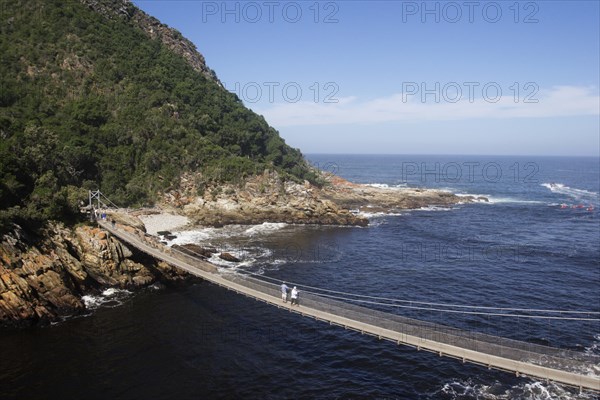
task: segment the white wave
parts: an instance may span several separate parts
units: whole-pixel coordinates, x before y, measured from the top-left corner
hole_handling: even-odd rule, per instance
[[[255,225],[245,230],[244,234],[248,235],[253,236],[257,234],[272,232],[279,230],[287,226],[287,223],[274,223],[266,222],[259,225]]]
[[[477,194],[461,193],[456,193],[454,194],[458,197],[472,197],[476,198],[481,197],[487,197],[488,195]]]
[[[167,243],[171,246],[175,244],[180,245],[194,243],[200,243],[210,239],[212,237],[214,237],[215,232],[215,228],[205,228],[205,229],[182,231],[172,233],[177,237]]]
[[[371,183],[364,185],[367,186],[376,188],[387,189],[397,189],[406,188],[407,184],[405,183],[393,185],[382,183]]]
[[[568,196],[577,200],[584,201],[598,201],[599,194],[595,192],[590,191],[583,189],[572,188],[561,183],[543,183],[540,185],[547,188],[552,192]]]
[[[249,225],[230,225],[219,228],[210,227],[176,232],[172,233],[177,237],[167,243],[171,246],[177,243],[177,245],[206,243],[214,239],[225,239],[239,237],[256,236],[254,235],[266,234],[280,230],[289,225],[285,223],[274,223],[266,222],[261,224],[248,226]]]
[[[594,340],[590,346],[585,348],[585,353],[592,355],[596,355],[600,356],[600,334],[596,334],[595,336],[594,334]]]
[[[460,197],[467,198],[471,198],[470,203],[479,203],[488,204],[490,203],[489,199],[489,195],[480,194],[458,193],[454,193],[454,195],[460,198]],[[465,204],[468,202],[463,202],[461,201],[456,204]]]
[[[485,194],[454,193],[457,197],[472,197],[475,199],[473,201],[478,203],[489,204],[516,203],[514,204],[544,204],[544,202],[536,200],[530,200],[511,197],[497,197],[493,195]],[[484,200],[485,197],[488,201]]]
[[[248,257],[244,258],[245,254],[240,251],[232,251],[234,250],[226,251],[224,250],[222,253],[227,253],[241,260],[238,262],[233,262],[222,259],[220,256],[221,253],[216,253],[211,256],[208,260],[211,263],[219,267],[236,268],[240,266],[247,266],[252,265],[256,260]]]
[[[475,384],[469,380],[467,381],[455,381],[445,384],[439,391],[445,395],[453,399],[463,399],[467,398],[478,399],[501,400],[523,399],[524,400],[551,400],[555,399],[570,400],[581,400],[596,399],[595,395],[590,392],[584,392],[580,394],[577,389],[565,387],[551,382],[547,383],[538,381],[523,383],[509,387],[498,382],[492,385]]]
[[[164,285],[158,282],[155,283],[149,286],[148,287],[149,290],[156,291],[164,289],[165,287]]]
[[[368,186],[378,188],[389,188],[389,186],[388,184],[380,183],[370,183],[365,185]]]
[[[212,256],[207,260],[218,267],[222,267],[228,270],[235,269],[241,267],[250,267],[255,265],[260,262],[271,263],[273,258],[273,251],[270,249],[262,247],[249,247],[239,248],[227,247],[220,249],[220,252],[212,254]],[[239,262],[232,262],[224,260],[220,258],[220,253],[228,253],[240,260]]]
[[[359,212],[355,214],[357,215],[357,216],[369,219],[381,218],[385,217],[394,216],[401,216],[405,214],[394,212]]]
[[[179,244],[177,245],[206,243],[214,239],[225,239],[243,236],[245,231],[249,228],[245,225],[229,225],[221,228],[209,227],[177,232],[172,233],[178,237],[170,241],[169,245]]]
[[[281,265],[286,264],[290,261],[289,260],[283,259],[274,259],[270,261],[270,265]]]
[[[104,290],[100,295],[86,295],[81,297],[87,309],[93,310],[103,306],[106,307],[116,307],[121,305],[128,298],[132,295],[132,292],[122,289],[112,288]]]
[[[442,211],[450,211],[454,208],[450,207],[434,206],[426,206],[424,207],[417,209],[417,211],[433,211],[437,212]]]
[[[103,297],[99,296],[89,295],[85,295],[81,297],[87,309],[94,309],[99,307],[103,302]]]
[[[488,196],[489,203],[492,204],[510,203],[519,204],[542,204],[545,202],[534,200],[527,200],[509,197],[498,197]]]
[[[108,297],[122,295],[129,295],[133,293],[129,291],[124,289],[112,288],[111,288],[104,290],[102,293],[103,296]]]
[[[459,197],[473,197],[474,199],[473,201],[478,203],[489,204],[513,203],[518,204],[543,204],[543,201],[522,199],[511,197],[497,197],[492,195],[486,194],[480,194],[458,193],[454,194]],[[488,201],[484,200],[485,197]]]

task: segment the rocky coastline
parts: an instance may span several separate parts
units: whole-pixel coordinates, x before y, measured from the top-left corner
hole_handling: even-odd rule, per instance
[[[40,232],[33,233],[17,227],[9,234],[4,235],[0,243],[0,326],[27,326],[35,324],[46,324],[58,320],[63,317],[83,314],[87,312],[83,295],[96,294],[107,288],[133,289],[147,286],[157,282],[170,282],[192,279],[189,275],[163,262],[157,261],[127,246],[101,229],[91,225],[83,225],[75,227],[66,227],[60,223],[51,223]]]
[[[25,326],[53,322],[67,315],[83,314],[88,311],[82,296],[101,292],[107,288],[132,289],[144,287],[159,282],[173,282],[197,279],[164,263],[138,252],[89,222],[71,228],[57,222],[52,222],[40,231],[32,232],[17,226],[0,240],[0,326]],[[249,178],[242,183],[222,185],[205,188],[201,194],[194,183],[199,181],[192,176],[183,176],[178,189],[163,194],[163,200],[156,209],[110,214],[110,218],[150,240],[158,240],[149,235],[186,226],[222,226],[230,224],[258,224],[266,222],[281,222],[295,224],[343,225],[365,226],[369,223],[363,212],[393,213],[401,210],[487,200],[483,198],[464,197],[441,191],[425,189],[394,189],[355,184],[334,176],[327,177],[323,186],[287,181],[274,172],[267,173]],[[212,254],[209,249],[190,248],[186,250],[207,258]]]
[[[313,185],[308,182],[299,183],[285,180],[275,172],[266,171],[261,175],[252,177],[239,184],[228,184],[204,188],[203,193],[198,195],[197,178],[191,175],[182,176],[178,189],[163,194],[162,208],[172,210],[188,218],[191,225],[210,226],[218,227],[233,224],[258,224],[266,222],[297,224],[368,226],[368,219],[361,213],[368,212],[394,213],[403,210],[434,206],[450,207],[454,204],[487,201],[485,197],[459,196],[442,190],[402,188],[385,188],[353,183],[336,176],[323,176],[324,183],[321,187]]]

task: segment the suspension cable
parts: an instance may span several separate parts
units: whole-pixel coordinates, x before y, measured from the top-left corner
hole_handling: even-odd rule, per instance
[[[553,310],[541,309],[509,308],[480,306],[461,305],[446,303],[436,303],[389,298],[356,294],[345,292],[337,291],[289,282],[292,284],[301,286],[304,288],[313,289],[319,291],[361,298],[393,302],[414,304],[438,307],[444,307],[461,308],[487,310],[506,311],[550,313],[573,314],[600,315],[600,312],[586,311]],[[281,281],[281,279],[273,278],[259,274],[253,273],[249,271],[243,271],[242,274],[247,274],[264,278],[274,281]],[[327,295],[322,294],[311,292],[323,296]],[[430,308],[422,308],[426,310]]]
[[[600,318],[565,317],[557,316],[532,315],[522,314],[495,313],[471,311],[453,310],[425,307],[396,304],[384,303],[366,300],[361,300],[312,292],[308,291],[304,292],[309,293],[322,297],[334,299],[374,305],[380,305],[390,307],[412,309],[418,310],[435,311],[446,313],[492,316],[507,317],[540,319],[563,320],[590,321],[600,321]]]
[[[304,292],[323,297],[360,303],[367,304],[409,309],[432,311],[460,314],[526,318],[561,320],[592,321],[600,321],[600,318],[592,318],[570,317],[537,315],[517,314],[513,314],[498,312],[451,310],[446,308],[458,308],[476,310],[501,311],[514,312],[558,314],[573,314],[600,315],[600,312],[586,311],[555,310],[541,309],[509,308],[481,306],[461,305],[446,303],[440,303],[416,301],[364,295],[338,291],[290,282],[292,284],[304,288],[313,289],[318,292],[304,290]],[[260,277],[259,281],[266,283],[265,280],[281,282],[282,280],[247,271],[235,271],[241,275]],[[192,253],[202,257],[201,254],[186,248],[186,252]],[[396,304],[392,303],[407,303],[410,305]],[[356,297],[361,299],[345,297],[344,296]],[[431,308],[433,307],[447,307],[445,308]],[[183,254],[186,253],[175,250]],[[343,295],[337,296],[332,294]]]

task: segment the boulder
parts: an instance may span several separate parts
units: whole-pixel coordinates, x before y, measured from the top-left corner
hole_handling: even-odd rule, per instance
[[[203,259],[210,258],[213,254],[217,253],[216,249],[212,248],[204,248],[198,245],[194,244],[186,244],[182,245],[173,245],[170,249],[175,250],[190,256]]]
[[[221,254],[220,252],[219,258],[229,262],[233,262],[236,263],[241,261],[241,260],[227,252],[222,252]]]
[[[214,248],[207,248],[194,244],[185,244],[180,247],[182,247],[193,253],[194,255],[201,256],[205,258],[209,258],[218,251]]]

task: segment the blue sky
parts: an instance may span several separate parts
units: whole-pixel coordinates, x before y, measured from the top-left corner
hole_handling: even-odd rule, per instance
[[[265,117],[291,145],[307,153],[486,154],[509,155],[600,155],[600,27],[599,1],[427,1],[245,1],[241,2],[156,0],[133,0],[137,6],[180,32],[194,43],[229,91],[237,93],[247,106]]]

